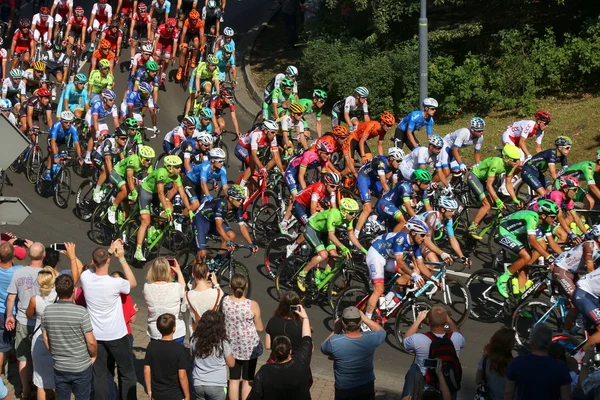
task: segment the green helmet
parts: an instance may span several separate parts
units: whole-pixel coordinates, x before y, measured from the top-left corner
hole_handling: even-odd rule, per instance
[[[159,67],[157,63],[154,61],[151,60],[146,63],[146,69],[149,71],[158,71]]]
[[[313,92],[313,97],[322,98],[320,99],[326,100],[327,98],[327,93],[323,90],[319,89],[315,89]]]
[[[538,213],[541,214],[545,214],[549,216],[555,216],[558,214],[559,210],[558,206],[552,201],[543,199],[538,201]]]
[[[124,127],[128,129],[139,129],[139,123],[137,119],[133,118],[127,118],[124,122]]]
[[[429,171],[425,169],[415,169],[411,176],[411,181],[415,182],[416,181],[429,182],[431,181],[433,177],[430,171]]]
[[[235,184],[232,184],[228,189],[227,194],[230,199],[242,201],[245,197],[245,192],[244,188],[239,185]]]
[[[217,65],[219,61],[218,62],[218,58],[215,55],[211,54],[209,54],[206,58],[208,64],[213,65]]]
[[[289,78],[285,78],[285,77],[281,79],[280,83],[280,87],[283,88],[292,88],[294,84],[293,80]]]
[[[164,163],[165,167],[174,166],[178,166],[182,164],[183,162],[179,156],[175,155],[169,155],[164,158]]]

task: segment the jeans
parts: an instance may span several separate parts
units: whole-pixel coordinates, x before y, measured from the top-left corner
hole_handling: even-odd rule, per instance
[[[71,394],[73,394],[76,400],[88,400],[91,394],[92,372],[92,365],[83,371],[76,373],[59,371],[54,368],[54,375],[56,391],[58,400],[71,400]]]
[[[226,400],[227,394],[227,387],[213,386],[208,386],[202,385],[200,386],[194,386],[194,391],[196,395],[196,399],[201,400]]]
[[[108,358],[111,357],[116,361],[119,379],[120,379],[120,391],[121,399],[126,400],[134,400],[137,398],[136,391],[136,376],[128,337],[126,335],[119,339],[108,341],[97,340],[98,352],[96,361],[93,367],[95,400],[107,400],[109,393],[107,385],[108,373]]]

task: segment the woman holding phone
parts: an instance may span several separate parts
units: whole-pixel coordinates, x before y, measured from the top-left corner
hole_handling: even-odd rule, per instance
[[[183,299],[185,295],[185,281],[179,265],[175,259],[169,259],[162,257],[158,257],[153,262],[147,274],[146,281],[144,285],[143,293],[148,312],[148,319],[147,332],[152,340],[160,340],[162,336],[157,327],[156,322],[159,316],[166,313],[170,313],[176,317],[176,330],[173,336],[174,341],[183,345],[185,337],[186,331],[183,315],[187,308],[186,303]]]
[[[190,321],[191,331],[194,331],[197,324],[201,316],[208,310],[216,311],[223,296],[224,292],[219,286],[214,273],[209,272],[208,267],[204,262],[197,262],[193,265],[192,272],[194,280],[192,285],[192,289],[186,292],[186,299],[187,305],[190,310]]]
[[[290,339],[292,348],[292,353],[297,349],[301,342],[302,338],[302,329],[303,321],[299,314],[295,311],[300,304],[300,298],[296,292],[290,291],[283,294],[279,304],[274,312],[273,317],[270,318],[266,326],[265,347],[267,350],[271,350],[273,339],[279,336],[285,336]],[[272,362],[273,358],[272,353],[268,362]]]

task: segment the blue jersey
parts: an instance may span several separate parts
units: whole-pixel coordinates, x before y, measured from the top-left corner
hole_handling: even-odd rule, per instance
[[[393,232],[378,236],[372,243],[371,245],[378,253],[387,258],[393,258],[404,255],[404,253],[412,253],[417,258],[421,258],[422,255],[420,246],[412,243],[409,233],[403,232]]]
[[[225,219],[228,211],[227,206],[227,200],[221,198],[217,198],[204,202],[201,210],[197,213],[197,218],[199,217],[204,219],[212,223],[217,219]],[[243,212],[241,207],[234,210],[235,220],[240,224],[244,224],[243,216]]]
[[[382,195],[380,199],[392,203],[398,207],[402,203],[407,199],[409,199],[417,197],[417,193],[415,193],[412,183],[407,181],[403,181],[397,183],[394,187],[387,192]],[[427,199],[427,193],[425,190],[422,195],[422,200]]]
[[[424,119],[423,115],[423,111],[419,110],[415,110],[403,118],[398,125],[398,128],[403,131],[409,131],[413,132],[425,126],[426,127],[427,135],[433,134],[433,128],[434,122],[432,117]]]
[[[89,103],[88,90],[85,89],[85,86],[81,91],[77,91],[74,83],[69,83],[64,90],[61,95],[58,105],[56,114],[60,114],[63,109],[64,100],[68,100],[68,106],[75,106],[72,108],[79,108],[84,109],[85,105]]]
[[[236,66],[235,61],[235,57],[232,53],[229,59],[225,58],[225,53],[223,50],[219,50],[215,55],[216,56],[218,60],[218,64],[217,65],[219,69],[219,71],[225,71],[226,66],[229,62],[231,66]]]
[[[213,127],[212,122],[209,122],[209,124],[205,126],[201,124],[201,120],[198,116],[194,116],[196,123],[196,129],[201,132],[203,132],[205,131],[211,134],[212,136],[213,131]]]
[[[102,99],[98,96],[96,96],[92,99],[91,114],[93,115],[97,115],[98,121],[102,121],[107,117],[114,113],[114,115],[118,115],[116,105],[114,105],[108,110],[105,109]]]
[[[358,174],[372,178],[377,178],[378,180],[380,176],[387,174],[388,170],[388,162],[387,157],[383,156],[377,156],[370,161],[361,166],[358,172]]]
[[[146,107],[150,108],[154,108],[153,100],[151,95],[147,97],[149,98],[143,99],[139,91],[131,91],[127,97],[127,107],[133,106],[133,112],[141,112],[142,108]]]
[[[205,161],[200,164],[193,167],[186,175],[193,183],[198,184],[202,182],[206,183],[213,179],[216,180],[220,178],[221,185],[223,186],[227,185],[227,178],[226,169],[224,166],[217,170],[213,171],[210,161]]]
[[[49,140],[54,139],[65,144],[67,136],[71,135],[73,143],[75,143],[79,141],[78,137],[78,133],[75,127],[72,125],[66,130],[62,127],[62,122],[59,120],[54,123],[48,132],[48,136]]]
[[[137,82],[141,83],[144,82],[148,83],[156,89],[159,87],[160,81],[160,75],[158,72],[153,79],[147,74],[147,70],[144,68],[138,68],[132,80],[133,83]]]

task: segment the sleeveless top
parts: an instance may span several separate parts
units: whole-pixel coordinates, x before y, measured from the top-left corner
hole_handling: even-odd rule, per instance
[[[253,350],[260,341],[254,322],[254,317],[250,308],[251,300],[247,299],[243,301],[234,301],[228,296],[223,299],[222,306],[222,310],[224,317],[227,335],[232,348],[232,352],[236,360],[250,360]]]

